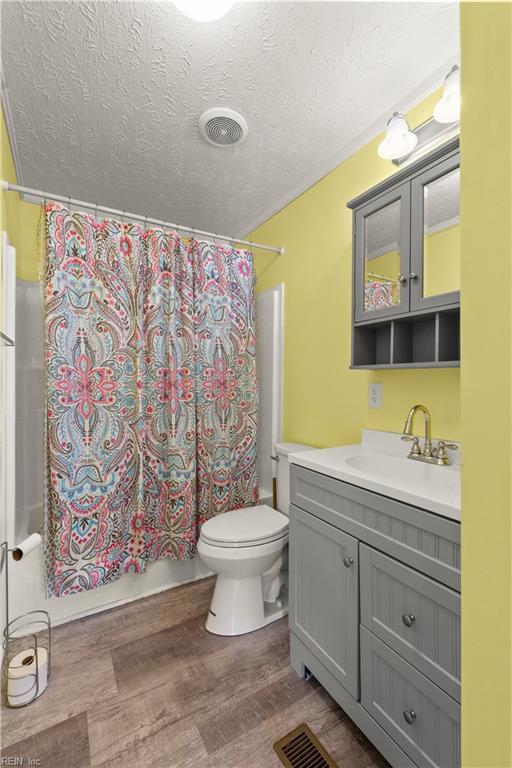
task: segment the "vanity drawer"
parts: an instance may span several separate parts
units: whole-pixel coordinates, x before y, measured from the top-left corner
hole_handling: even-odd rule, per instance
[[[290,502],[295,505],[368,544],[417,569],[452,588],[460,592],[460,527],[458,523],[426,511],[296,465],[292,465],[290,477]]]
[[[395,650],[451,696],[460,702],[460,595],[446,587],[377,551],[361,544],[359,553],[361,594],[360,601],[361,623]]]
[[[460,705],[381,641],[361,626],[360,630],[361,650],[361,702],[364,707],[420,768],[457,768],[460,764]]]

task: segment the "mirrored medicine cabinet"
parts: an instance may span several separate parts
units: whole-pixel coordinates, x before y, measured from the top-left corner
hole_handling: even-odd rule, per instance
[[[352,368],[451,367],[460,365],[460,162],[458,138],[399,171],[384,181],[348,203],[353,212],[353,317]]]

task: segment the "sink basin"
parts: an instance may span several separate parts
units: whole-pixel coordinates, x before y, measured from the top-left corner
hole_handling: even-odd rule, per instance
[[[431,488],[436,487],[440,488],[452,486],[456,481],[453,470],[453,466],[439,466],[413,461],[405,457],[382,455],[358,455],[346,457],[346,464],[354,470],[374,478],[390,486],[395,485],[410,489],[417,488],[418,482]]]
[[[291,462],[333,478],[436,513],[460,522],[460,464],[441,466],[410,460],[406,455],[407,447],[400,443],[400,434],[363,430],[363,443],[301,452],[291,456]]]
[[[423,469],[426,465],[420,466],[405,458],[380,455],[360,455],[346,458],[346,463],[354,469],[388,480],[397,473],[401,474],[406,471],[412,472]]]

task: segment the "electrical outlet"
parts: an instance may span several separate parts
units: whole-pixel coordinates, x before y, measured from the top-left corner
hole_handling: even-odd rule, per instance
[[[382,383],[370,383],[369,386],[368,398],[369,408],[380,408],[382,405]]]

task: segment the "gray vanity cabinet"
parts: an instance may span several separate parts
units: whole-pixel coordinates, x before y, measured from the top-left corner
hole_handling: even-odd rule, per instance
[[[395,768],[459,768],[460,759],[460,526],[457,522],[293,464],[290,477],[290,641],[291,665],[299,675],[313,674]]]
[[[298,508],[294,508],[290,521],[290,564],[294,575],[289,602],[289,625],[297,636],[311,647],[324,665],[346,688],[353,696],[358,697],[358,651],[359,647],[358,628],[358,543],[354,538]]]

